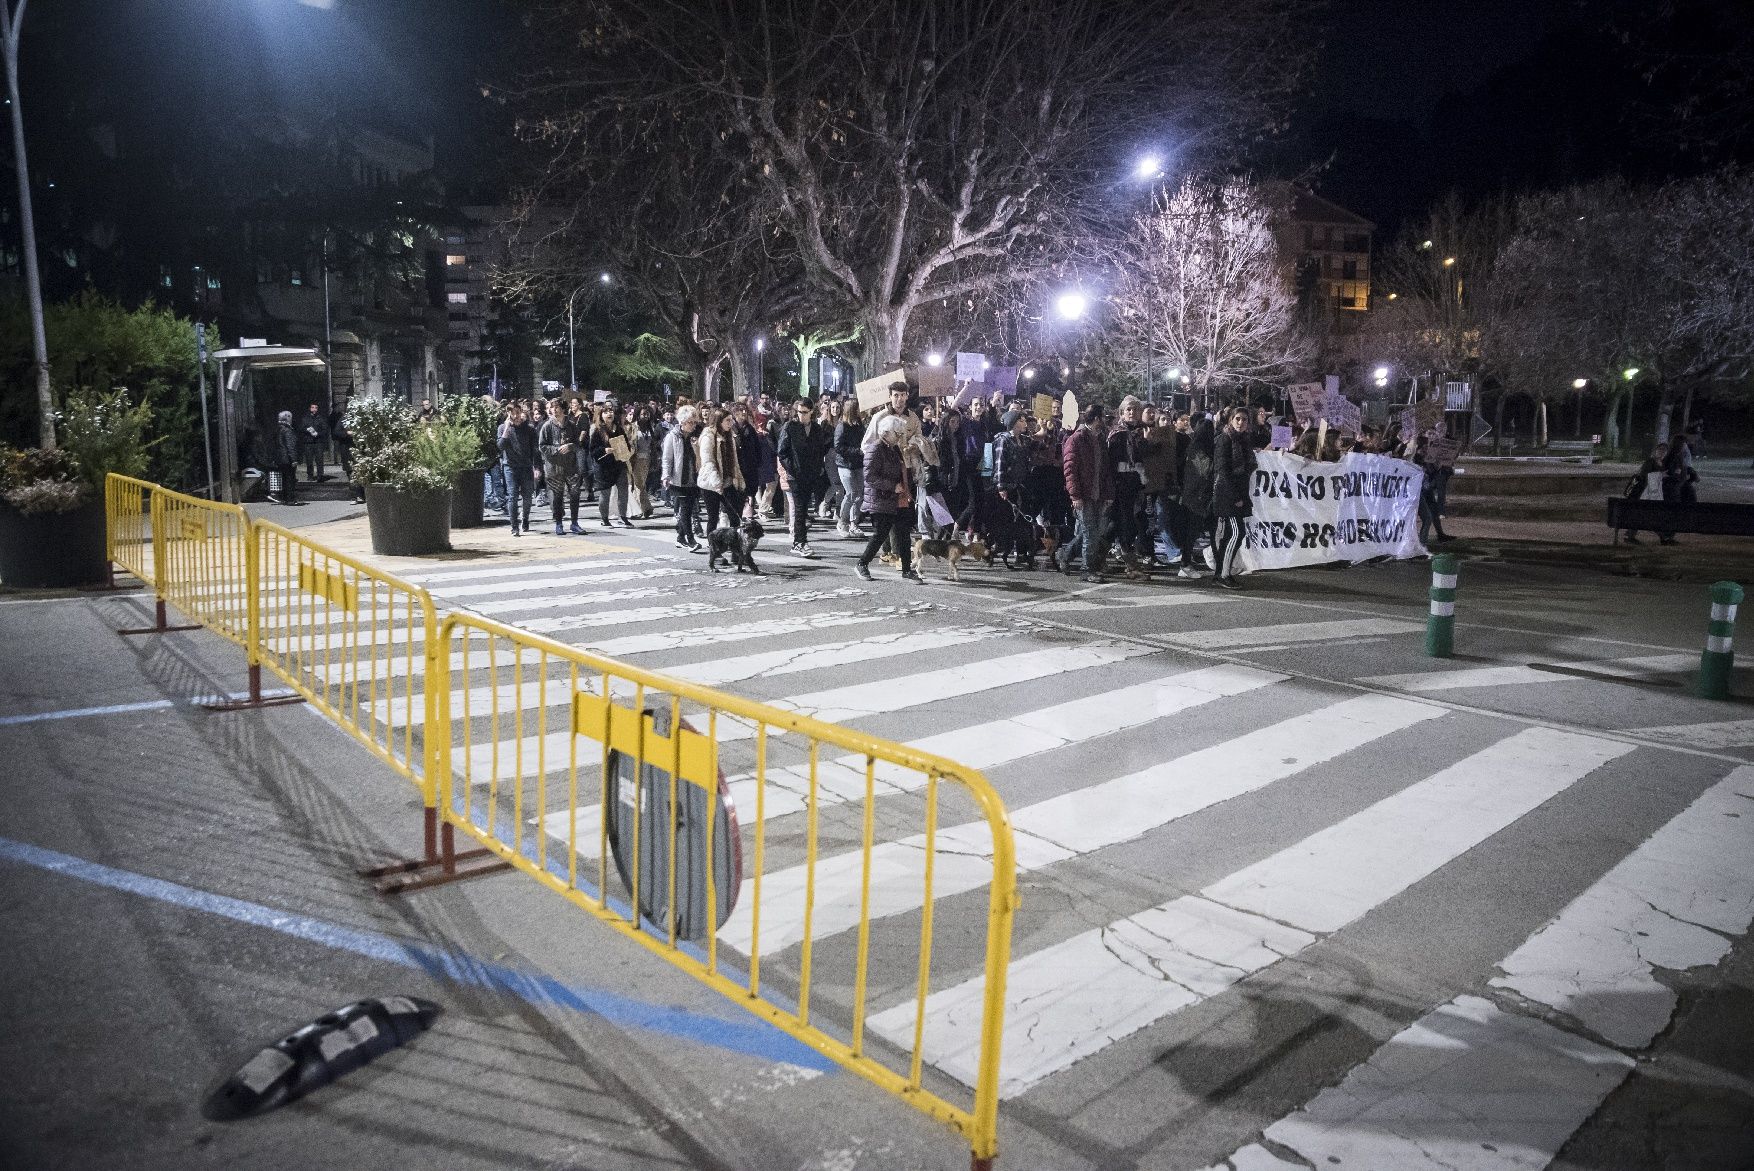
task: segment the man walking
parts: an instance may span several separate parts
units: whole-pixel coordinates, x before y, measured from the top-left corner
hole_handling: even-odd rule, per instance
[[[510,410],[507,421],[498,438],[498,447],[504,467],[507,490],[507,513],[511,522],[512,536],[518,536],[529,528],[537,475],[538,446],[536,429],[529,423],[522,403],[515,403]]]
[[[1076,527],[1073,540],[1062,553],[1061,569],[1069,573],[1073,559],[1082,548],[1084,567],[1082,581],[1095,584],[1103,583],[1102,571],[1108,538],[1106,515],[1114,496],[1114,483],[1102,433],[1104,414],[1100,404],[1092,404],[1084,410],[1081,424],[1064,442],[1062,450],[1063,478],[1073,510]]]

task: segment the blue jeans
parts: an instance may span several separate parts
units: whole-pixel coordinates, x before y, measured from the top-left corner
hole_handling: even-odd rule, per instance
[[[1106,555],[1109,531],[1106,519],[1108,504],[1086,501],[1082,508],[1075,509],[1075,532],[1072,540],[1063,551],[1062,564],[1069,568],[1082,553],[1084,573],[1095,575],[1102,571]]]
[[[503,469],[506,486],[506,510],[513,529],[528,529],[535,492],[534,470],[528,467],[516,468],[506,465]]]
[[[850,528],[855,525],[862,508],[863,494],[862,468],[850,468],[843,465],[836,469],[844,494],[841,500],[838,514],[841,525]]]

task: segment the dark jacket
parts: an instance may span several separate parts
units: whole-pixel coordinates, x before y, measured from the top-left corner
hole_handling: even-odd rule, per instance
[[[994,478],[997,489],[1006,493],[1013,504],[1020,503],[1019,497],[1024,490],[1032,465],[1027,441],[1008,432],[1001,435],[995,443]]]
[[[1082,425],[1065,439],[1062,451],[1063,475],[1067,492],[1072,500],[1081,501],[1087,506],[1104,504],[1114,499],[1114,481],[1102,439],[1087,425]]]
[[[813,422],[804,423],[794,419],[786,422],[781,429],[777,449],[778,461],[793,488],[818,486],[824,479],[824,455],[831,440],[825,428]]]
[[[352,435],[346,424],[344,411],[338,410],[331,412],[328,417],[328,425],[331,441],[339,448],[350,448],[352,443]]]
[[[975,449],[974,462],[969,465],[965,437],[979,437],[980,431],[965,419],[954,434],[941,425],[933,439],[937,454],[937,464],[926,469],[926,488],[928,492],[957,494],[971,473],[978,476],[979,448]]]
[[[569,420],[563,418],[559,423],[551,419],[544,421],[538,432],[538,447],[545,461],[547,474],[558,479],[569,479],[574,473],[577,466],[576,454],[578,439],[576,426]],[[570,448],[563,452],[562,447]]]
[[[588,459],[591,468],[594,484],[599,488],[613,488],[625,476],[628,464],[616,458],[611,450],[610,443],[611,434],[600,427],[592,427],[587,445]],[[628,438],[623,432],[614,432],[626,443],[632,448]]]
[[[1202,420],[1196,427],[1188,442],[1182,469],[1182,487],[1181,502],[1193,517],[1202,519],[1212,514],[1214,475],[1214,431],[1210,420]]]
[[[502,460],[507,467],[514,470],[529,470],[536,466],[538,454],[538,440],[536,428],[527,421],[517,424],[507,424],[500,433],[497,444]]]
[[[300,416],[296,425],[300,444],[304,446],[318,446],[326,444],[330,438],[327,418],[320,413],[314,415],[308,412]]]
[[[1114,481],[1116,496],[1133,496],[1144,488],[1145,461],[1151,447],[1142,427],[1117,426],[1108,438],[1106,446],[1108,464]]]
[[[903,479],[905,466],[901,452],[895,445],[879,442],[878,446],[865,456],[864,473],[864,510],[873,514],[898,512],[899,508],[895,488]]]
[[[279,465],[291,465],[298,463],[300,444],[292,424],[277,424],[275,447],[275,462]]]
[[[745,485],[752,491],[763,482],[761,475],[763,452],[761,441],[762,431],[752,424],[740,424],[735,426],[738,449],[738,463]]]
[[[1212,506],[1214,514],[1220,517],[1242,517],[1251,515],[1250,484],[1255,465],[1251,433],[1245,431],[1239,434],[1227,427],[1215,440],[1212,478],[1213,486]]]
[[[833,433],[832,446],[840,461],[841,466],[853,470],[862,469],[864,457],[861,445],[865,432],[865,423],[849,423],[843,420],[837,423]]]

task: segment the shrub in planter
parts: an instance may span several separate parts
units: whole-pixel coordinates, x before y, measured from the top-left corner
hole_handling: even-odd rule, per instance
[[[124,391],[103,394],[81,389],[69,394],[64,412],[57,417],[63,445],[54,451],[0,447],[0,582],[16,588],[50,588],[100,583],[107,578],[103,479],[111,471],[138,477],[146,472],[150,444],[145,437],[152,416],[148,406],[130,404]]]
[[[440,411],[445,421],[468,429],[475,437],[478,448],[478,459],[454,478],[451,522],[453,528],[477,527],[484,523],[484,474],[497,460],[495,433],[499,419],[498,405],[492,399],[483,397],[446,395],[441,402]]]
[[[354,481],[364,487],[374,552],[384,555],[420,555],[449,550],[452,485],[460,473],[477,464],[480,444],[468,422],[443,419],[422,425],[407,404],[394,400],[360,400],[351,407],[346,421],[355,438]]]

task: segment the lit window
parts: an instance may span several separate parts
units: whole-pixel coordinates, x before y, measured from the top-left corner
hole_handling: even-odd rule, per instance
[[[464,265],[468,262],[466,256],[462,254],[447,254],[445,263],[449,266],[459,266]]]
[[[466,304],[468,299],[467,293],[457,292],[452,292],[447,295],[449,303],[456,304]]]

